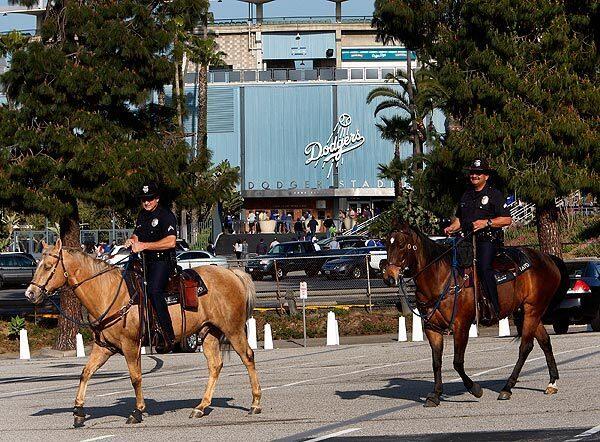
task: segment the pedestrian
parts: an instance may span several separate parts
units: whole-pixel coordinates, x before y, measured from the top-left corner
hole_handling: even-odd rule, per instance
[[[332,250],[338,250],[340,249],[340,245],[338,241],[337,242],[337,238],[334,234],[332,241],[329,244],[329,248]]]
[[[270,243],[269,248],[270,249],[271,249],[275,246],[279,244],[279,242],[277,238],[278,237],[274,237],[274,240]]]
[[[485,291],[494,309],[495,317],[482,318],[482,322],[491,323],[498,319],[500,314],[497,289],[492,263],[499,246],[503,245],[502,227],[509,226],[512,222],[510,212],[506,206],[504,194],[490,185],[488,181],[493,170],[484,159],[475,159],[468,170],[471,189],[466,191],[461,198],[454,221],[443,231],[448,235],[452,234],[461,230],[463,235],[474,234],[476,244],[477,272]],[[470,240],[461,242],[471,244]]]
[[[345,230],[346,230],[345,223],[346,216],[346,212],[342,210],[340,210],[338,215],[340,226],[339,231],[342,232]]]
[[[246,239],[244,239],[242,243],[242,259],[245,260],[247,259],[249,250],[249,246]]]
[[[349,209],[350,227],[351,230],[356,224],[357,214],[355,210],[351,207]]]
[[[233,249],[239,266],[242,253],[242,242],[238,239],[237,239],[234,244]]]
[[[267,245],[262,237],[260,240],[256,247],[256,251],[257,255],[261,256],[266,254],[268,250],[267,249]]]
[[[153,182],[143,186],[140,196],[142,207],[137,218],[132,236],[124,242],[124,247],[131,248],[133,253],[143,253],[145,265],[146,292],[154,308],[163,336],[163,343],[156,346],[158,353],[168,353],[173,347],[175,337],[171,320],[164,294],[166,287],[175,265],[176,235],[177,222],[174,214],[167,208],[159,205],[160,197],[158,187]]]
[[[291,226],[293,219],[293,215],[292,213],[288,211],[285,216],[285,233],[291,233],[292,229]]]
[[[256,215],[254,211],[250,211],[249,216],[248,214],[248,219],[249,233],[254,234],[252,233],[256,233]]]
[[[334,228],[334,223],[332,219],[328,214],[326,218],[323,223],[323,224],[326,230],[326,234],[327,238],[330,238],[331,236],[331,232],[330,230],[333,226]]]
[[[304,233],[304,225],[301,219],[302,218],[297,218],[297,219],[294,225],[294,233],[298,235],[300,235]]]
[[[316,231],[318,224],[317,220],[312,217],[311,218],[308,222],[309,235],[311,238],[315,236],[316,235]]]

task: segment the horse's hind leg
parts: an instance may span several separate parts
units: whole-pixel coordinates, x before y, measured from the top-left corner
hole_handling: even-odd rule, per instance
[[[536,331],[535,336],[536,339],[543,351],[545,355],[549,371],[550,381],[545,391],[545,394],[554,394],[558,392],[558,388],[556,382],[559,378],[557,366],[553,353],[550,338],[544,326],[540,323]]]
[[[253,399],[249,414],[259,414],[262,410],[260,404],[261,394],[261,390],[255,366],[254,355],[253,350],[249,347],[245,333],[244,331],[228,336],[228,338],[235,351],[237,352],[248,371],[249,376],[252,389],[252,393]]]
[[[526,305],[523,313],[525,313],[522,332],[521,342],[519,348],[519,357],[511,375],[499,395],[497,400],[509,400],[512,394],[512,389],[517,382],[521,370],[527,358],[534,346],[533,339],[540,324],[540,315],[531,316],[531,308],[528,309]]]
[[[427,395],[424,407],[437,407],[440,403],[440,397],[443,391],[441,373],[443,349],[443,337],[440,333],[427,329],[425,330],[432,352],[432,363],[434,375],[434,391]]]
[[[81,427],[84,425],[85,415],[83,408],[88,382],[91,377],[113,354],[111,351],[94,343],[88,361],[82,371],[78,388],[73,412],[74,416],[74,427]]]
[[[473,395],[478,398],[482,397],[483,391],[480,385],[472,380],[466,373],[464,367],[464,357],[468,341],[469,328],[462,324],[454,326],[454,359],[453,364],[455,369],[460,376],[466,389]]]
[[[223,365],[219,340],[221,333],[219,330],[212,328],[211,329],[204,339],[202,347],[206,359],[209,372],[209,377],[202,401],[191,413],[189,417],[191,418],[204,416],[206,408],[210,406],[214,392],[216,383]]]

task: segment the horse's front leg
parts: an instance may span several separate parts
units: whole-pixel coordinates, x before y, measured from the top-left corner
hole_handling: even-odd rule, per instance
[[[92,349],[89,359],[82,371],[78,388],[73,412],[74,416],[74,427],[83,427],[85,420],[85,413],[83,409],[88,382],[91,377],[113,354],[111,351],[94,343]]]
[[[472,380],[466,373],[464,367],[464,358],[466,347],[467,347],[470,322],[466,321],[457,322],[454,324],[454,368],[460,376],[467,390],[473,395],[478,398],[482,397],[483,391],[480,385]]]
[[[437,407],[440,403],[440,397],[443,391],[441,372],[443,348],[443,335],[437,332],[427,329],[425,331],[432,350],[432,363],[434,375],[434,390],[426,398],[425,407]]]
[[[127,341],[123,346],[122,350],[128,366],[131,382],[135,392],[136,400],[136,407],[131,413],[126,422],[127,424],[142,423],[142,414],[146,408],[142,391],[142,382],[141,357],[137,341]]]

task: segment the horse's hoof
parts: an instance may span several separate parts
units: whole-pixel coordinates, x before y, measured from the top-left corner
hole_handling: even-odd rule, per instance
[[[249,411],[248,414],[251,415],[259,414],[262,412],[262,408],[259,406],[252,406]]]
[[[478,383],[473,383],[473,385],[471,389],[469,391],[471,394],[477,398],[481,398],[483,394],[483,391],[481,387]]]
[[[505,391],[501,391],[497,399],[500,400],[508,400],[511,398],[512,394],[511,392]]]
[[[142,413],[140,410],[136,409],[132,411],[132,412],[126,421],[126,424],[136,424],[141,423],[143,419],[142,417]]]
[[[200,418],[204,416],[205,414],[203,410],[196,408],[194,408],[191,413],[189,417],[190,419],[193,418]]]
[[[546,389],[544,393],[547,395],[549,395],[556,394],[558,391],[558,389],[555,384],[549,384]]]
[[[424,407],[436,407],[440,405],[440,401],[438,396],[432,393],[427,396],[425,402]]]
[[[85,420],[85,416],[74,416],[74,422],[73,427],[75,428],[79,428],[84,427]]]

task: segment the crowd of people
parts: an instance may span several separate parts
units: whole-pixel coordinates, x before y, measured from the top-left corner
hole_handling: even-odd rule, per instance
[[[226,233],[273,233],[305,235],[311,237],[318,233],[326,233],[328,237],[340,233],[353,230],[357,225],[377,215],[372,212],[369,206],[357,207],[350,207],[346,210],[339,210],[336,217],[325,215],[316,216],[312,211],[305,211],[294,219],[294,212],[287,210],[250,210],[246,212],[245,221],[230,214],[226,216],[223,228]],[[261,224],[265,221],[272,221],[269,232],[261,232]]]

